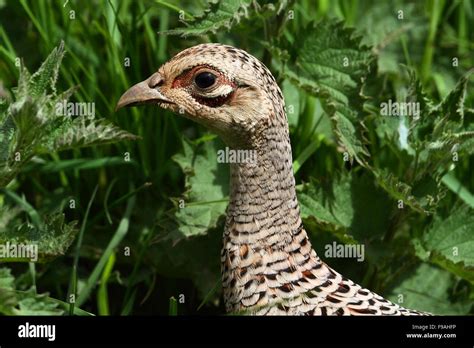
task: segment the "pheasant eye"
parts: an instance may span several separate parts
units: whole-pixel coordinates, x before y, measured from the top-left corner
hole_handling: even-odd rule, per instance
[[[196,75],[194,80],[196,85],[200,88],[204,89],[209,87],[213,85],[216,81],[217,77],[213,74],[209,72],[203,72]]]

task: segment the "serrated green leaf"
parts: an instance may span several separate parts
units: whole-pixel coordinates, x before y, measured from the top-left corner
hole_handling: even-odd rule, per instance
[[[0,231],[5,230],[10,223],[21,213],[22,209],[18,207],[11,208],[7,206],[1,206],[0,209]]]
[[[6,186],[33,156],[43,153],[49,153],[67,149],[110,143],[122,140],[131,140],[137,138],[133,135],[120,129],[107,121],[79,116],[73,118],[58,111],[58,103],[66,102],[72,95],[76,89],[75,87],[58,94],[55,89],[60,65],[64,54],[64,43],[62,41],[60,46],[54,49],[38,70],[32,76],[22,65],[18,85],[14,92],[14,102],[7,102],[8,107],[5,112],[5,106],[2,100],[2,111],[0,121],[0,188]]]
[[[57,307],[59,303],[48,297],[48,294],[38,294],[32,289],[20,292],[15,289],[15,279],[12,275],[10,269],[4,267],[0,269],[0,313],[6,315],[62,315],[64,311]]]
[[[14,287],[14,282],[15,278],[11,275],[11,270],[8,268],[3,267],[1,268],[0,269],[0,288],[5,289],[13,289]]]
[[[15,125],[15,140],[14,138],[15,146],[14,151],[23,155],[23,157],[32,152],[37,143],[41,140],[40,136],[42,133],[44,125],[48,122],[48,117],[45,113],[45,108],[42,108],[42,104],[45,105],[44,100],[39,101],[28,96],[19,100],[11,105],[9,109],[9,114]]]
[[[15,133],[15,125],[12,118],[8,117],[3,120],[0,124],[0,170],[4,166],[8,159],[9,154],[12,152],[13,142],[14,137]]]
[[[101,145],[123,140],[134,140],[138,138],[134,135],[121,129],[107,121],[102,119],[100,120],[88,119],[84,117],[76,117],[76,118],[61,125],[51,134],[47,141],[37,152],[61,151],[66,149],[84,147],[101,144]]]
[[[58,76],[59,69],[63,58],[65,53],[64,48],[64,43],[65,42],[61,41],[60,45],[54,49],[46,59],[38,70],[29,78],[28,87],[28,93],[31,97],[35,97],[40,96],[50,91],[54,94],[56,93],[55,87]]]
[[[368,240],[381,237],[386,231],[389,225],[390,214],[393,203],[385,193],[375,187],[371,176],[344,175],[340,178],[334,180],[330,186],[324,186],[313,181],[305,185],[299,190],[298,195],[302,218],[310,223],[313,219],[320,229],[324,229],[334,234],[342,241],[348,243],[356,243],[363,240]]]
[[[220,30],[224,29],[229,30],[234,25],[240,22],[242,18],[248,17],[248,12],[252,2],[251,0],[224,0],[215,2],[209,2],[209,8],[205,10],[203,14],[194,18],[192,21],[184,22],[188,27],[170,30],[163,32],[163,34],[174,35],[179,35],[183,37],[190,36],[197,36],[206,34],[211,32],[215,33]]]
[[[430,229],[423,236],[422,241],[424,248],[430,252],[434,251],[438,252],[454,263],[463,262],[468,267],[474,267],[474,210],[466,206],[454,209],[448,217],[444,219],[436,217],[434,222]],[[474,268],[471,270],[474,272]]]
[[[13,293],[14,285],[15,280],[11,273],[11,269],[2,267],[4,268],[0,268],[0,313],[6,315],[14,315],[14,308],[18,302],[14,292]]]
[[[419,204],[414,203],[413,199],[408,205],[417,210],[421,208],[432,213],[446,192],[445,188],[439,185],[444,175],[457,165],[460,158],[465,158],[474,152],[474,129],[470,123],[464,121],[465,114],[469,115],[469,109],[465,108],[465,98],[469,80],[472,70],[463,76],[456,86],[446,97],[443,101],[435,106],[434,100],[426,94],[420,82],[416,77],[413,71],[409,70],[411,77],[411,85],[409,95],[412,101],[420,102],[420,118],[409,118],[410,125],[408,138],[409,146],[412,151],[413,160],[408,171],[416,175],[409,177],[411,187],[416,188],[413,193]],[[381,185],[393,195],[395,181],[399,180],[393,178],[381,179]],[[429,190],[425,190],[425,194],[421,194],[418,189],[429,180],[437,184],[432,184]],[[403,188],[408,188],[407,192],[412,190],[404,183]],[[398,198],[406,201],[402,196]]]
[[[298,199],[301,207],[301,215],[303,219],[313,216],[321,223],[333,225],[335,229],[343,228],[347,229],[350,227],[353,215],[353,211],[351,203],[350,191],[350,182],[349,178],[345,177],[333,182],[332,187],[326,189],[314,182],[304,185],[298,195]]]
[[[63,314],[64,312],[62,309],[58,308],[58,303],[50,299],[47,293],[41,294],[36,294],[34,290],[32,289],[25,294],[22,294],[21,298],[18,303],[18,308],[13,308],[14,315],[21,316],[39,315],[42,316],[58,316]]]
[[[365,150],[352,122],[356,123],[361,118],[364,99],[361,93],[364,81],[374,66],[375,59],[369,47],[361,45],[361,38],[356,36],[353,29],[345,28],[341,22],[331,21],[322,21],[317,24],[311,23],[307,29],[312,34],[301,38],[291,64],[287,64],[282,72],[286,78],[299,87],[322,100],[324,110],[332,119],[335,132],[341,144],[353,158],[357,159],[361,164],[365,165],[364,157],[369,155]]]
[[[394,199],[398,201],[398,204],[403,205],[402,209],[406,206],[420,213],[427,214],[431,214],[435,209],[437,204],[445,192],[441,190],[436,192],[415,195],[413,187],[402,181],[387,170],[383,169],[382,170],[376,169],[372,170],[379,185]]]
[[[177,210],[175,214],[175,218],[179,226],[176,234],[173,238],[180,238],[206,234],[209,229],[215,228],[219,219],[225,212],[227,204],[229,172],[228,171],[228,165],[218,163],[217,158],[217,151],[223,149],[221,142],[213,141],[208,141],[203,143],[197,148],[193,148],[187,141],[183,141],[183,152],[174,156],[173,159],[181,168],[186,176],[185,182],[186,188],[184,195],[184,208],[177,204]]]
[[[474,268],[466,266],[464,262],[454,262],[448,259],[441,254],[435,251],[436,252],[431,252],[428,261],[431,263],[435,264],[457,276],[466,280],[473,284],[474,284]]]
[[[448,119],[456,122],[460,125],[462,125],[464,121],[464,105],[466,94],[468,84],[470,76],[474,73],[474,69],[471,69],[459,80],[455,87],[444,99],[435,109],[435,112],[439,112],[443,118]]]
[[[366,165],[366,160],[365,162],[364,156],[369,156],[369,154],[359,138],[358,138],[356,129],[349,119],[337,112],[332,115],[331,120],[333,126],[334,132],[344,149],[349,155],[351,159],[355,158],[360,164]]]
[[[378,71],[383,74],[392,73],[390,74],[399,75],[400,63],[406,61],[406,56],[404,51],[403,44],[406,41],[410,43],[410,55],[417,56],[421,55],[426,38],[427,30],[424,20],[423,13],[418,12],[414,3],[403,3],[403,5],[396,5],[390,2],[381,2],[374,6],[368,6],[358,10],[365,14],[357,17],[357,23],[356,27],[363,32],[363,43],[369,45],[374,46],[374,50],[377,54],[378,66]],[[404,18],[410,20],[400,20],[398,11],[402,9]]]
[[[17,88],[14,91],[14,95],[18,98],[22,98],[26,97],[29,93],[29,89],[30,85],[31,75],[27,68],[23,65],[23,61],[22,61],[20,66],[20,70]]]
[[[57,213],[45,217],[41,227],[35,226],[27,222],[10,221],[7,225],[0,229],[0,245],[5,246],[5,245],[16,246],[35,246],[38,255],[31,255],[32,257],[28,259],[29,254],[24,257],[16,256],[7,257],[4,255],[0,262],[28,262],[32,261],[43,262],[49,261],[59,256],[64,255],[74,240],[77,230],[75,227],[76,222],[65,223],[63,213]]]
[[[451,156],[450,150],[455,145],[461,147],[464,142],[468,141],[474,137],[474,130],[464,127],[465,99],[469,79],[474,70],[471,70],[461,78],[454,89],[437,105],[433,107],[433,102],[424,92],[420,82],[412,77],[413,95],[422,105],[420,108],[422,111],[420,119],[414,121],[411,127],[412,131],[411,139],[420,153],[420,158],[422,162],[438,163]]]
[[[7,99],[4,99],[0,97],[0,124],[2,124],[5,120],[6,116],[6,112],[8,108],[9,103],[8,105]],[[1,89],[1,84],[0,87]]]
[[[455,302],[451,302],[451,294],[454,278],[450,273],[425,263],[424,263],[408,274],[404,280],[389,293],[388,299],[407,308],[416,308],[417,310],[426,311],[440,315],[462,315],[468,313],[472,305],[469,301],[463,300],[459,300]]]

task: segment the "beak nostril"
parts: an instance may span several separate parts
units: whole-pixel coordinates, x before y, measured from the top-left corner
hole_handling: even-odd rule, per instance
[[[160,86],[163,85],[164,81],[164,80],[161,75],[157,72],[151,76],[149,80],[148,85],[151,88],[155,88]]]
[[[117,109],[127,106],[139,105],[152,103],[161,105],[162,103],[175,104],[162,93],[158,87],[164,84],[163,78],[157,73],[143,81],[136,84],[127,90],[120,98],[117,104]]]

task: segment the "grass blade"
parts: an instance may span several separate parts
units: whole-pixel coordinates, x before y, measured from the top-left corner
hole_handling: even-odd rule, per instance
[[[128,232],[131,213],[135,204],[136,197],[134,195],[129,198],[127,206],[126,211],[114,235],[110,241],[103,254],[95,267],[93,271],[87,280],[85,285],[83,289],[79,295],[77,301],[77,305],[79,306],[83,305],[88,298],[93,289],[96,285],[99,278],[109,258],[113,251],[119,244]]]
[[[77,286],[77,272],[79,259],[80,255],[80,251],[86,226],[92,203],[96,195],[99,186],[96,186],[88,203],[88,205],[85,213],[84,218],[78,237],[74,259],[71,277],[70,281],[69,296],[74,296],[70,301],[69,314],[73,316],[76,301],[75,296],[76,298]]]
[[[177,308],[177,299],[176,301],[175,297],[170,297],[169,302],[169,315],[172,316],[177,316],[178,309]]]
[[[472,208],[474,208],[474,197],[469,191],[469,190],[464,187],[452,173],[447,173],[442,179],[443,184],[449,188],[452,192],[456,193],[461,200],[462,200]]]
[[[37,228],[41,228],[42,224],[42,220],[40,216],[34,207],[27,202],[24,198],[22,198],[12,191],[4,188],[5,189],[0,189],[0,192],[2,192],[7,196],[12,199],[15,203],[22,207],[25,212],[29,215],[33,223]]]
[[[98,299],[98,307],[99,315],[105,316],[110,315],[109,300],[108,295],[107,284],[114,266],[116,258],[114,253],[112,253],[109,258],[102,274],[101,279],[100,285],[99,287],[97,301]]]

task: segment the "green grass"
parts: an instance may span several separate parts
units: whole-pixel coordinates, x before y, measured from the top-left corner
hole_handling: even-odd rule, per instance
[[[252,6],[227,28],[206,32],[201,37],[157,34],[179,28],[185,35],[187,28],[180,20],[180,14],[196,28],[207,1],[71,1],[63,8],[64,1],[7,1],[0,8],[0,85],[11,92],[19,79],[18,58],[33,72],[63,39],[66,53],[59,72],[58,91],[78,86],[71,100],[78,102],[94,102],[97,115],[140,137],[136,140],[42,154],[29,161],[6,189],[0,192],[0,206],[23,209],[16,218],[41,226],[46,215],[63,210],[66,222],[78,221],[79,229],[72,247],[63,255],[36,265],[34,281],[21,276],[31,272],[27,264],[7,263],[16,278],[26,279],[15,291],[24,291],[35,283],[38,293],[46,292],[72,315],[96,314],[103,315],[224,313],[219,287],[219,254],[222,221],[216,218],[203,235],[188,237],[177,219],[180,199],[186,196],[184,184],[191,180],[194,192],[200,192],[199,181],[186,178],[174,156],[183,152],[183,138],[192,140],[192,156],[203,156],[209,144],[219,144],[206,130],[183,118],[153,107],[135,108],[114,112],[115,105],[122,93],[133,84],[146,78],[174,54],[192,45],[208,41],[232,44],[248,51],[269,66],[283,88],[287,105],[293,105],[298,113],[289,117],[297,186],[303,190],[307,182],[317,183],[312,196],[322,198],[309,208],[317,218],[329,208],[324,205],[327,197],[320,187],[341,193],[336,199],[354,210],[353,219],[344,225],[345,211],[332,222],[307,216],[305,224],[324,259],[323,244],[335,241],[349,242],[345,235],[367,245],[367,261],[362,264],[334,258],[327,261],[343,274],[387,296],[408,286],[405,280],[416,266],[430,264],[441,272],[446,292],[442,294],[452,305],[452,314],[473,313],[474,285],[465,274],[472,274],[472,268],[460,269],[455,259],[444,260],[437,253],[426,257],[427,238],[441,230],[432,228],[433,222],[450,216],[453,208],[467,203],[472,209],[474,186],[472,151],[468,149],[441,183],[414,179],[429,176],[444,166],[443,159],[415,165],[414,156],[398,148],[396,135],[381,136],[398,125],[380,123],[375,113],[381,100],[403,100],[411,85],[405,64],[416,73],[425,91],[439,103],[474,64],[474,10],[470,1],[394,1],[389,4],[375,1],[293,1],[279,14],[264,2],[257,16]],[[351,121],[371,155],[366,167],[356,160],[351,164],[343,160],[344,149],[336,139],[334,126],[329,119],[325,97],[291,84],[287,73],[300,71],[292,63],[301,55],[298,50],[311,22],[336,18],[355,28],[370,52],[376,52],[377,70],[368,75],[363,92],[369,99],[365,105],[356,105],[358,119]],[[401,182],[410,185],[416,198],[434,196],[447,188],[430,216],[411,208],[401,213],[396,209],[396,184],[374,170],[386,170]],[[222,197],[185,202],[190,209],[207,209],[218,217],[228,194],[222,191]],[[467,90],[464,130],[474,130],[472,82]],[[364,206],[377,208],[377,204],[391,209],[386,213],[366,213]],[[404,9],[404,21],[396,19],[398,9]],[[278,50],[284,50],[292,58],[287,62]],[[452,67],[453,54],[459,59],[459,67]],[[68,301],[68,294],[77,294],[75,303]],[[347,184],[353,191],[350,195],[342,189]],[[74,209],[69,208],[70,198],[77,202]],[[424,310],[438,311],[435,304]],[[184,294],[185,302],[176,301]],[[449,312],[449,305],[439,310]],[[463,261],[473,262],[471,255]],[[472,245],[469,239],[462,246]],[[291,9],[294,17],[287,19]]]

